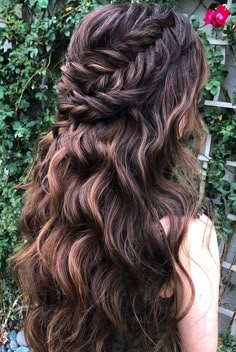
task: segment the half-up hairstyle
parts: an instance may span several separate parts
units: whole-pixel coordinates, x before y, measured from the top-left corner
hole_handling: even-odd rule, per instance
[[[83,18],[73,33],[57,85],[57,118],[48,135],[40,139],[37,153],[28,182],[22,186],[27,189],[19,227],[25,241],[11,259],[12,268],[16,279],[23,292],[28,307],[25,323],[26,338],[34,352],[111,352],[117,343],[123,343],[125,351],[136,351],[135,344],[139,343],[142,351],[181,351],[181,342],[178,334],[177,323],[186,312],[179,316],[177,309],[176,285],[181,283],[177,268],[183,271],[191,283],[179,260],[179,250],[187,231],[190,220],[197,217],[203,197],[200,191],[202,179],[197,155],[208,131],[198,111],[198,99],[208,77],[208,67],[202,43],[185,16],[168,7],[157,4],[135,4],[109,5],[96,9]],[[174,294],[168,298],[162,298],[161,291],[171,283]],[[165,234],[160,220],[166,216],[169,220],[169,231]]]

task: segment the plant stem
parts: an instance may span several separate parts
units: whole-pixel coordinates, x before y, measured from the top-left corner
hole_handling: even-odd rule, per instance
[[[231,44],[229,47],[233,58],[234,64],[235,68],[236,66],[236,57],[234,52],[233,47]]]
[[[23,294],[21,294],[18,296],[17,297],[10,308],[9,309],[8,314],[3,324],[2,329],[4,330],[6,328],[8,320],[12,312],[18,301],[22,296],[23,298]]]
[[[204,27],[208,25],[206,24],[203,25],[198,27],[199,29]]]
[[[31,81],[34,77],[45,69],[47,69],[49,67],[51,60],[51,54],[50,52],[49,57],[48,64],[46,66],[39,68],[41,69],[36,70],[36,72],[30,76],[21,92],[18,102],[16,105],[16,114],[18,110],[19,109],[22,98],[25,91]]]

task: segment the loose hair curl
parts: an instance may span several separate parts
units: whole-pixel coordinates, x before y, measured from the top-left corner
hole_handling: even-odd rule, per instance
[[[19,227],[25,241],[10,260],[18,284],[23,291],[28,308],[25,323],[26,338],[34,352],[56,352],[65,350],[69,352],[110,352],[120,340],[126,351],[135,351],[135,344],[140,343],[143,351],[181,351],[181,342],[178,334],[177,323],[186,313],[179,316],[177,308],[176,285],[181,283],[176,267],[180,268],[191,281],[179,260],[179,250],[191,219],[197,217],[203,197],[200,191],[202,179],[197,155],[208,131],[198,111],[198,100],[208,76],[208,67],[202,43],[185,16],[168,7],[154,4],[118,5],[108,5],[95,10],[85,16],[73,32],[64,63],[61,68],[62,74],[57,84],[57,119],[48,135],[40,139],[29,182],[20,187],[28,189],[25,199]],[[172,282],[174,288],[172,297],[163,298],[160,292]],[[170,223],[169,232],[165,234],[160,220],[167,215]],[[183,122],[184,126],[180,134],[180,126]]]

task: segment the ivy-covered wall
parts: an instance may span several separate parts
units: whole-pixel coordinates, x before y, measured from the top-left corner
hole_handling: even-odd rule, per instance
[[[14,186],[24,179],[37,139],[48,131],[50,126],[54,119],[55,103],[55,97],[54,84],[59,76],[59,69],[63,55],[67,47],[71,33],[77,22],[88,12],[97,7],[110,2],[106,0],[99,1],[93,0],[80,1],[70,0],[0,0],[0,324],[3,331],[11,319],[21,319],[20,295],[11,279],[7,266],[9,257],[16,246],[20,243],[17,222],[21,209],[23,191],[14,189]],[[218,236],[228,243],[235,229],[235,222],[227,214],[236,214],[236,187],[235,176],[230,180],[225,179],[226,165],[227,161],[236,161],[236,126],[235,109],[205,104],[205,101],[213,101],[220,88],[226,102],[236,105],[236,88],[229,92],[224,84],[228,70],[227,66],[222,62],[224,58],[219,46],[210,44],[205,29],[206,25],[214,38],[224,38],[228,40],[227,51],[232,58],[233,65],[236,65],[235,55],[234,51],[236,42],[236,4],[229,7],[230,15],[223,26],[215,27],[211,23],[207,24],[195,14],[199,6],[207,6],[201,1],[191,1],[195,4],[194,9],[189,15],[194,27],[198,32],[205,46],[210,69],[210,78],[204,90],[200,104],[200,108],[212,136],[212,147],[210,153],[210,159],[205,170],[206,178],[205,190],[207,195],[214,203],[216,218],[216,227]],[[151,2],[166,3],[179,7],[179,1],[153,1]],[[209,6],[212,11],[223,1],[213,1]]]

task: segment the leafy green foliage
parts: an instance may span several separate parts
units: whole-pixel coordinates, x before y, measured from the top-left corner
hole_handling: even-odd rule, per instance
[[[214,202],[214,208],[216,220],[215,226],[219,237],[226,241],[233,234],[234,228],[234,222],[226,217],[231,213],[235,215],[235,191],[229,181],[225,180],[225,170],[226,160],[236,160],[235,148],[236,142],[236,124],[235,111],[231,109],[204,105],[204,100],[213,100],[214,96],[218,94],[218,90],[221,88],[225,96],[225,101],[234,103],[234,94],[230,97],[224,85],[224,80],[227,75],[227,69],[223,61],[223,55],[217,45],[210,45],[206,33],[201,31],[199,27],[194,25],[204,45],[206,54],[208,61],[210,74],[209,79],[202,94],[200,104],[200,110],[212,136],[211,160],[209,160],[208,167],[206,174],[206,196]],[[191,20],[196,21],[194,16]]]
[[[236,352],[236,338],[229,334],[231,333],[227,332],[223,334],[220,334],[220,338],[219,345],[217,351],[218,352]]]

